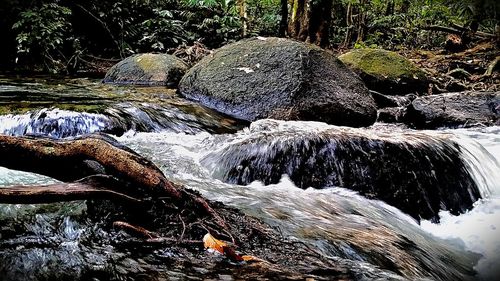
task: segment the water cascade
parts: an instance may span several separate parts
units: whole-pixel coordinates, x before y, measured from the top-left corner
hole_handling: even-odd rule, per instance
[[[95,132],[116,133],[118,142],[129,147],[154,162],[170,180],[201,192],[206,198],[224,203],[261,220],[279,231],[282,236],[306,245],[314,252],[349,270],[349,278],[355,280],[495,280],[500,254],[500,180],[498,128],[438,131],[414,131],[386,125],[363,129],[330,126],[322,123],[263,120],[252,123],[248,128],[232,133],[242,124],[178,100],[169,105],[138,101],[133,99],[115,101],[115,97],[100,100],[105,109],[76,111],[52,101],[39,107],[0,114],[0,133],[15,135],[35,134],[59,138]],[[241,278],[247,276],[240,265],[231,264],[215,258],[213,263],[200,264],[199,258],[208,254],[202,251],[195,255],[164,248],[147,249],[122,247],[116,242],[126,238],[126,234],[112,231],[88,216],[90,202],[76,201],[67,203],[28,205],[0,204],[0,275],[2,280],[74,280],[78,279],[117,280],[133,279],[150,280],[173,278]],[[54,179],[34,174],[0,168],[0,187],[19,184],[30,185],[55,183]],[[21,99],[21,94],[46,93],[45,84],[12,82],[0,86],[0,91],[12,93],[4,95]],[[51,94],[60,102],[65,92],[98,95],[102,86],[84,86],[71,84],[67,87]]]
[[[437,220],[439,210],[447,210],[456,215],[470,209],[472,205],[481,195],[477,182],[484,188],[486,177],[473,172],[474,167],[467,163],[463,155],[463,148],[453,139],[453,135],[433,132],[396,131],[387,129],[358,129],[331,126],[321,123],[263,120],[252,123],[248,130],[241,132],[230,141],[219,147],[202,159],[202,163],[211,171],[214,177],[230,183],[246,185],[254,181],[260,181],[266,184],[277,183],[285,173],[299,188],[343,187],[354,190],[367,197],[380,199],[402,210],[417,219],[423,218]]]
[[[243,123],[228,118],[214,111],[180,99],[170,90],[163,88],[137,88],[128,87],[120,88],[85,80],[82,85],[23,83],[14,83],[6,85],[0,85],[0,114],[0,134],[15,135],[43,135],[58,138],[74,137],[80,135],[99,132],[121,135],[127,131],[146,132],[170,131],[180,133],[195,133],[206,131],[214,133],[233,132],[242,127]]]

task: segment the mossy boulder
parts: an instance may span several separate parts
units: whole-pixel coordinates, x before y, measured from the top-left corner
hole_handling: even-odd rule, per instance
[[[223,47],[203,59],[187,72],[179,84],[180,93],[186,98],[197,101],[206,106],[234,117],[249,121],[267,118],[286,120],[309,120],[320,121],[332,124],[358,127],[371,125],[376,120],[376,108],[373,98],[359,77],[349,69],[333,55],[313,45],[282,38],[265,38],[259,37],[243,40]]]
[[[358,73],[369,89],[388,95],[403,95],[411,93],[426,93],[429,85],[429,80],[424,72],[409,60],[394,52],[378,49],[356,49],[340,56],[338,58],[357,73]]]
[[[179,81],[188,69],[188,66],[182,61],[174,56],[166,54],[161,54],[145,53],[131,56],[124,59],[109,69],[103,81],[104,83],[125,84],[158,86],[162,85],[170,87],[176,87]]]

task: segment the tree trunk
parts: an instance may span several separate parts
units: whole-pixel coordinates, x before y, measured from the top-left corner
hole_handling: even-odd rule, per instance
[[[288,0],[281,0],[280,3],[280,11],[281,17],[279,27],[279,37],[285,37],[286,35],[288,19]]]
[[[394,0],[392,0],[387,2],[387,8],[386,6],[385,16],[389,16],[394,14],[395,3]]]
[[[239,11],[239,14],[242,26],[242,36],[245,37],[247,36],[248,30],[248,24],[247,7],[246,0],[238,0],[237,3]]]
[[[353,5],[350,3],[349,3],[346,10],[346,27],[347,29],[346,34],[344,40],[343,46],[344,48],[348,48],[352,40],[353,32],[354,28],[353,11]]]
[[[327,46],[329,41],[329,31],[331,20],[332,0],[319,0],[315,1],[309,0],[293,0],[292,13],[289,23],[289,35],[297,40],[304,41],[321,46]]]
[[[309,41],[318,45],[322,47],[326,47],[329,42],[329,35],[330,31],[331,17],[333,2],[332,0],[322,0],[314,4],[311,8],[310,20],[309,29]]]
[[[361,1],[357,18],[357,36],[356,43],[362,42],[364,40],[366,28],[366,22],[368,6],[370,4],[368,0],[361,0]]]
[[[309,20],[307,20],[306,3],[310,0],[293,0],[292,11],[291,17],[289,23],[289,28],[288,32],[291,37],[303,41],[307,38],[301,38],[301,34],[304,34],[303,30],[308,28],[305,26]]]

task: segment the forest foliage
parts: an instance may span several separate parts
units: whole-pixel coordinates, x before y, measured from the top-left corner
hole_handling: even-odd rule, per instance
[[[492,34],[498,31],[499,5],[493,0],[393,0],[389,1],[375,0],[134,0],[108,1],[86,0],[4,0],[0,6],[0,27],[5,38],[0,50],[3,54],[0,60],[3,69],[34,69],[55,72],[73,72],[83,63],[94,58],[119,59],[138,52],[170,52],[180,46],[188,46],[198,41],[209,48],[216,48],[244,37],[258,36],[276,36],[283,35],[279,25],[282,18],[289,19],[297,13],[297,5],[305,4],[307,10],[322,6],[327,2],[332,7],[328,11],[327,48],[378,47],[387,49],[438,48],[443,46],[446,33],[430,30],[429,26],[457,27],[476,30]],[[285,1],[287,9],[285,16],[281,8]]]

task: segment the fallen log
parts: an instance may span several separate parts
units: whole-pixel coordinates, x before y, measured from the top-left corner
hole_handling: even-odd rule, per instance
[[[106,174],[117,178],[124,184],[119,192],[126,194],[145,197],[150,196],[169,196],[173,199],[182,199],[181,191],[174,187],[172,183],[166,179],[161,171],[150,161],[130,151],[125,150],[112,144],[107,140],[93,136],[71,140],[57,140],[44,138],[18,137],[0,135],[0,166],[12,169],[42,174],[65,182],[78,180],[91,175],[100,174]]]
[[[227,227],[225,221],[211,206],[203,197],[196,193],[175,185],[165,178],[161,170],[150,161],[107,137],[98,135],[94,135],[68,140],[58,140],[46,138],[19,137],[0,135],[0,166],[12,169],[42,174],[69,183],[32,187],[16,186],[0,189],[0,203],[16,203],[27,204],[86,199],[112,199],[117,198],[124,199],[130,202],[139,202],[143,199],[173,205],[180,209],[190,209],[200,217],[207,217],[227,233]]]
[[[428,26],[424,26],[423,29],[425,30],[438,31],[452,34],[461,35],[465,32],[469,31],[468,30],[464,28],[459,29],[450,27],[434,25],[430,25]],[[470,36],[478,38],[487,38],[491,39],[496,37],[496,35],[494,34],[477,31],[475,32],[470,31],[468,36]]]

